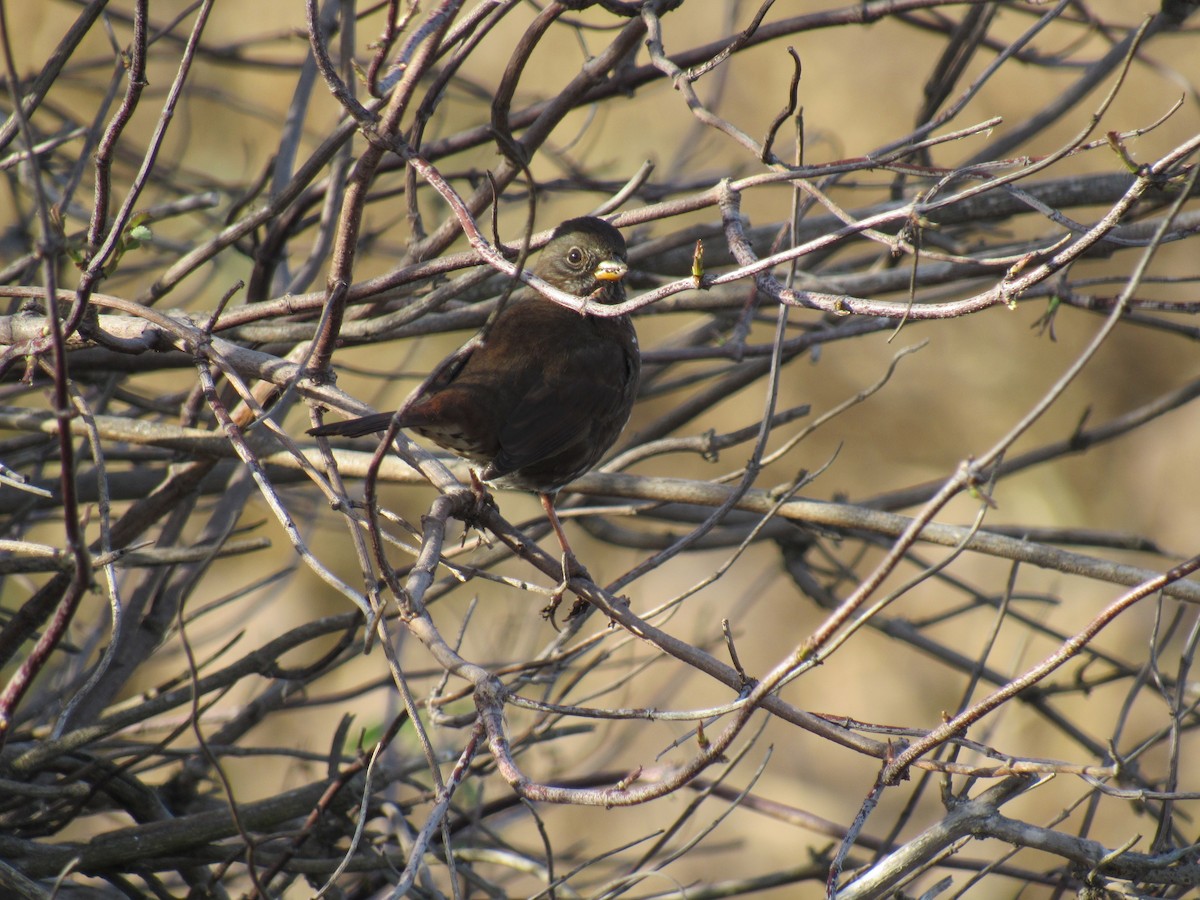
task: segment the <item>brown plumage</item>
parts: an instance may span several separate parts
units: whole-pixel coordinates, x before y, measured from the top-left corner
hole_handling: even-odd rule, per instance
[[[514,298],[484,330],[442,362],[403,405],[398,424],[483,467],[479,474],[482,481],[539,493],[566,552],[570,553],[551,505],[555,492],[593,467],[615,442],[630,415],[638,387],[641,357],[631,318],[584,316],[528,290]],[[562,223],[541,253],[533,272],[560,290],[609,304],[625,299],[621,280],[627,270],[625,240],[615,228],[600,219],[585,216]],[[320,426],[309,434],[359,436],[384,431],[393,416],[388,412]]]

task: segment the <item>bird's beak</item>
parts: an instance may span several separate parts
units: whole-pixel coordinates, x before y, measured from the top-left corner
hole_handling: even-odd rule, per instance
[[[607,260],[600,263],[594,273],[594,278],[599,281],[618,281],[624,277],[628,270],[628,265],[620,260]]]

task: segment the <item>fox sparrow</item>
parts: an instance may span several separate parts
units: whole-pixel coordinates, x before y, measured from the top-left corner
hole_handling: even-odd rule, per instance
[[[398,414],[400,427],[410,429],[458,455],[484,467],[478,477],[491,484],[537,492],[564,550],[564,570],[577,566],[554,510],[553,499],[560,488],[592,468],[615,442],[630,415],[639,382],[640,357],[635,330],[629,316],[595,317],[570,310],[527,289],[515,298],[469,342],[438,365],[426,381],[407,399]],[[611,305],[625,299],[621,280],[627,271],[625,239],[614,227],[595,217],[583,217],[562,222],[541,254],[533,273],[561,290]],[[393,414],[382,413],[324,425],[309,431],[314,435],[360,436],[386,430]]]

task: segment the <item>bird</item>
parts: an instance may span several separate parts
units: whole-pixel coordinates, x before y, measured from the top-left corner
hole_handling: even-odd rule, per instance
[[[399,408],[398,425],[481,467],[477,477],[486,484],[537,493],[562,549],[563,589],[573,574],[586,573],[573,554],[553,505],[559,490],[595,466],[618,439],[631,414],[638,389],[641,361],[636,330],[628,314],[606,317],[589,315],[563,306],[527,288],[500,309],[478,334],[440,363]],[[628,271],[626,241],[615,227],[598,217],[571,218],[555,228],[532,272],[559,290],[608,305],[625,300],[623,280]],[[325,424],[309,430],[310,435],[355,437],[386,431],[394,414],[381,413]]]

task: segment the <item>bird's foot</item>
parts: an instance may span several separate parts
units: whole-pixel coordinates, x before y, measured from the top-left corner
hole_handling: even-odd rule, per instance
[[[554,617],[573,578],[581,578],[591,581],[591,576],[587,569],[578,561],[573,552],[568,550],[563,553],[561,560],[562,568],[562,581],[555,587],[550,596],[550,602],[542,609],[542,614],[557,631],[558,627]],[[568,620],[576,615],[583,604],[582,600],[573,605],[568,615]]]
[[[486,513],[497,508],[496,502],[472,469],[470,485],[457,488],[445,495],[454,502],[450,515],[464,523],[461,541],[464,546],[469,534],[473,532],[479,534],[484,544],[490,547],[491,543],[487,535],[485,523]],[[413,534],[420,533],[414,529]]]
[[[468,509],[464,511],[463,520],[467,526],[480,530],[480,522],[485,511],[497,509],[495,501],[485,485],[479,478],[476,472],[472,469],[470,473],[471,482],[468,491],[472,501]]]

